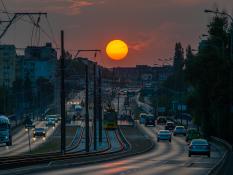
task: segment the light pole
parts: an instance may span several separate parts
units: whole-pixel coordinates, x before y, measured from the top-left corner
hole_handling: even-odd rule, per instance
[[[230,43],[231,47],[230,48],[230,65],[233,60],[233,52],[232,54],[233,50],[233,17],[229,14],[225,12],[219,12],[218,10],[212,11],[214,10],[205,9],[204,12],[206,13],[219,14],[225,16],[231,20],[231,24],[230,39],[231,40]],[[232,100],[232,66],[230,66],[230,108],[229,112],[230,112],[231,125],[230,130],[231,128],[231,135],[232,152],[233,150],[233,120],[232,115],[233,111]]]

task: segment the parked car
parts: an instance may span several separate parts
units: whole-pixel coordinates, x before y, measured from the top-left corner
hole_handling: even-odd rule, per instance
[[[155,126],[155,119],[154,115],[150,114],[148,114],[145,120],[145,126],[150,126],[148,125]]]
[[[165,125],[167,121],[166,117],[158,117],[157,122],[158,125]]]
[[[211,153],[210,145],[207,140],[203,139],[193,139],[189,145],[189,149],[188,156],[191,157],[193,155],[208,155],[206,156],[210,157],[210,151]]]
[[[42,137],[44,141],[46,137],[46,132],[45,128],[35,128],[33,134],[33,140],[36,140],[36,138],[41,138]]]
[[[172,122],[168,121],[165,126],[165,130],[169,130],[170,131],[174,130],[175,126],[174,122]]]
[[[199,139],[201,136],[200,132],[195,128],[192,128],[188,129],[186,137],[186,142],[191,141],[194,139]]]
[[[160,130],[157,135],[157,142],[159,142],[161,140],[169,140],[167,141],[171,142],[171,136],[172,138],[170,131],[168,130]]]
[[[174,137],[175,136],[178,135],[182,135],[186,136],[186,130],[184,126],[176,126],[173,132]]]

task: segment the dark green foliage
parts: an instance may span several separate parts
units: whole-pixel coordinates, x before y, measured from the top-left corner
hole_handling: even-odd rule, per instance
[[[203,131],[208,135],[214,135],[231,141],[232,133],[232,127],[230,123],[232,122],[230,111],[230,95],[232,90],[230,88],[230,82],[232,81],[230,78],[230,70],[232,67],[232,62],[230,59],[229,46],[228,41],[230,40],[228,30],[228,23],[226,18],[221,16],[215,16],[212,20],[208,26],[209,30],[208,31],[209,35],[205,45],[205,47],[200,48],[198,53],[196,56],[192,56],[187,59],[185,67],[185,78],[186,80],[192,88],[192,90],[189,95],[188,102],[190,108],[192,113],[195,118],[196,123],[202,126]]]

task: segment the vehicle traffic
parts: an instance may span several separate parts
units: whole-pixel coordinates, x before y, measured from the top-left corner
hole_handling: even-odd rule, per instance
[[[186,136],[186,130],[184,126],[176,126],[173,132],[174,137],[175,136],[178,135],[182,135]]]
[[[154,115],[150,114],[148,114],[145,120],[145,126],[155,126],[155,119]]]
[[[141,124],[145,124],[145,120],[147,116],[147,114],[145,113],[141,113],[139,117],[139,123]]]
[[[54,123],[58,123],[59,119],[60,121],[59,115],[55,114],[51,115],[47,115],[45,118],[45,120],[52,119],[56,122]]]
[[[189,149],[188,156],[191,157],[193,155],[208,155],[206,156],[210,157],[210,145],[207,140],[203,139],[193,139],[189,145]]]
[[[46,126],[49,127],[55,127],[56,125],[56,120],[53,118],[48,118],[47,121]]]
[[[35,128],[33,134],[33,140],[36,140],[36,138],[42,138],[44,141],[46,137],[46,132],[45,128]]]
[[[6,116],[0,115],[0,142],[1,144],[4,143],[8,146],[11,146],[12,144],[12,139],[11,128],[10,121]]]
[[[159,142],[161,140],[169,140],[167,141],[171,142],[171,138],[172,138],[171,134],[169,130],[160,130],[157,134],[157,142]]]
[[[35,128],[35,125],[32,119],[31,118],[27,118],[25,122],[25,131],[28,131],[28,129],[33,128]]]
[[[174,130],[175,126],[174,122],[168,121],[165,126],[165,130],[169,130],[170,131]]]
[[[166,117],[158,117],[157,120],[157,124],[160,125],[165,125],[167,121]]]

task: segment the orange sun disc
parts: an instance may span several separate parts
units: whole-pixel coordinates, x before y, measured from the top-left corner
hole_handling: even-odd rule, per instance
[[[127,56],[128,52],[128,47],[126,43],[124,41],[120,40],[114,40],[110,42],[109,42],[107,46],[106,47],[106,52],[108,56],[109,57],[113,60],[121,60],[125,58]]]

